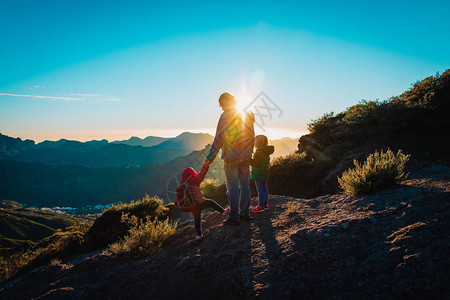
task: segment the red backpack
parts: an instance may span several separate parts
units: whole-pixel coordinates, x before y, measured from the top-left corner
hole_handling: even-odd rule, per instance
[[[203,194],[201,192],[199,186],[190,186],[189,182],[185,182],[176,188],[177,199],[174,203],[183,211],[190,211],[196,206],[204,202]]]

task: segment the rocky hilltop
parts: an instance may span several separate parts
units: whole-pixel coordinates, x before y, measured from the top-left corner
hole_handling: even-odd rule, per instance
[[[215,298],[220,299],[245,298],[281,299],[285,298],[360,299],[413,298],[442,299],[450,297],[449,277],[450,273],[450,184],[450,168],[434,164],[414,161],[409,164],[410,179],[400,187],[368,196],[359,197],[340,194],[327,195],[311,199],[304,199],[273,195],[269,197],[270,209],[254,216],[254,221],[235,227],[222,227],[222,217],[217,213],[208,213],[203,222],[205,240],[198,242],[193,240],[194,231],[191,221],[179,228],[160,250],[150,257],[112,259],[101,253],[71,259],[70,261],[39,268],[1,286],[0,295],[2,299],[94,298],[133,299]]]

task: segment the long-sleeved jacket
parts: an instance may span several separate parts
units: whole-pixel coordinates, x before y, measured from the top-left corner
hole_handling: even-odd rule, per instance
[[[200,189],[200,185],[204,179],[209,169],[209,164],[204,163],[199,173],[197,173],[194,169],[190,167],[183,170],[181,178],[181,183],[188,183],[188,187],[187,191],[182,188],[177,188],[177,200],[181,209],[186,212],[192,211],[196,206],[189,207],[187,203],[191,202],[195,202],[197,198],[198,204],[203,203],[205,200],[203,193]],[[185,200],[185,196],[189,198]],[[189,202],[185,203],[186,200]]]
[[[252,160],[251,158],[250,165],[252,166],[251,175],[251,179],[259,181],[265,181],[269,179],[270,175],[270,156],[274,151],[274,146],[270,145],[265,146],[257,149],[254,154]]]
[[[235,109],[224,110],[219,119],[214,140],[209,153],[206,158],[212,160],[214,160],[220,149],[222,149],[222,159],[227,160],[251,158],[254,145],[254,130],[253,126],[254,120],[254,116],[252,112],[250,112],[246,115],[244,123],[242,120],[242,116]],[[239,136],[238,146],[237,144],[232,145],[232,141],[230,141],[230,136],[234,134]],[[229,132],[235,130],[234,126],[235,122],[242,122],[242,126],[240,126],[241,132]]]

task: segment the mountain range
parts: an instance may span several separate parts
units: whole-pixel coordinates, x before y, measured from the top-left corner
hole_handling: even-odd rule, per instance
[[[134,136],[127,140],[124,140],[114,141],[111,143],[121,144],[125,144],[131,146],[139,146],[150,147],[155,146],[170,139],[171,138],[166,138],[154,136],[149,136],[143,139],[142,139],[138,137]]]
[[[150,136],[144,139],[133,137],[128,140],[109,142],[104,139],[84,142],[62,139],[55,141],[44,141],[38,144],[31,140],[23,141],[19,138],[14,138],[0,134],[0,159],[39,163],[51,165],[80,165],[90,167],[110,167],[139,166],[148,163],[160,163],[171,160],[177,157],[189,154],[193,151],[202,149],[208,144],[212,144],[214,138],[210,134],[185,132],[173,138],[165,138]],[[297,139],[283,138],[269,141],[276,147],[273,157],[283,156],[295,151],[297,144]]]
[[[111,143],[106,140],[81,142],[62,139],[58,141],[46,141],[39,143],[32,141],[0,135],[0,199],[17,201],[24,204],[43,207],[66,206],[77,208],[96,205],[106,205],[111,203],[126,202],[148,195],[156,195],[163,199],[165,203],[174,202],[173,193],[180,180],[182,170],[189,166],[199,170],[209,150],[208,143],[212,143],[213,137],[208,134],[185,132],[172,139],[150,137],[143,139],[132,138],[126,141],[116,141]],[[270,142],[276,145],[277,155],[293,152],[298,144],[296,139],[286,138]],[[207,177],[222,182],[226,180],[223,170],[223,161],[217,158],[211,167]],[[142,146],[151,141],[161,143],[151,146]],[[130,140],[137,145],[132,146],[127,144]]]
[[[29,140],[22,141],[19,137],[15,139],[4,135],[0,135],[0,158],[5,159],[26,162],[42,163],[52,165],[80,165],[90,167],[118,167],[134,165],[142,165],[150,162],[159,163],[173,159],[180,156],[185,155],[195,150],[203,149],[208,142],[212,139],[211,135],[199,133],[190,133],[186,132],[172,139],[158,138],[159,143],[152,146],[142,146],[147,143],[144,138],[142,145],[137,145],[131,146],[126,143],[116,142],[110,143],[106,140],[82,142],[63,139],[56,141],[46,141],[39,143]],[[156,143],[156,139],[152,140]]]

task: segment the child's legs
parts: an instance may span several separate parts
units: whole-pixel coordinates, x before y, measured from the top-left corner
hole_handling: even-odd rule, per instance
[[[202,234],[201,227],[201,209],[198,207],[192,211],[192,213],[194,217],[194,223],[197,235],[201,235]]]
[[[268,194],[267,181],[256,181],[255,179],[256,188],[257,186],[258,196],[258,205],[261,206],[266,206],[268,201]]]
[[[205,200],[202,204],[198,204],[196,208],[192,213],[194,217],[194,222],[197,236],[202,234],[201,225],[201,211],[204,209],[208,208],[212,208],[222,213],[224,210],[221,206],[214,201],[210,199],[205,199]]]
[[[267,182],[268,181],[264,181],[265,191],[265,205],[268,205],[268,198],[269,194]]]
[[[205,199],[205,201],[201,204],[199,206],[200,210],[202,210],[206,208],[212,208],[221,213],[225,210],[217,203],[213,200],[209,199]]]

